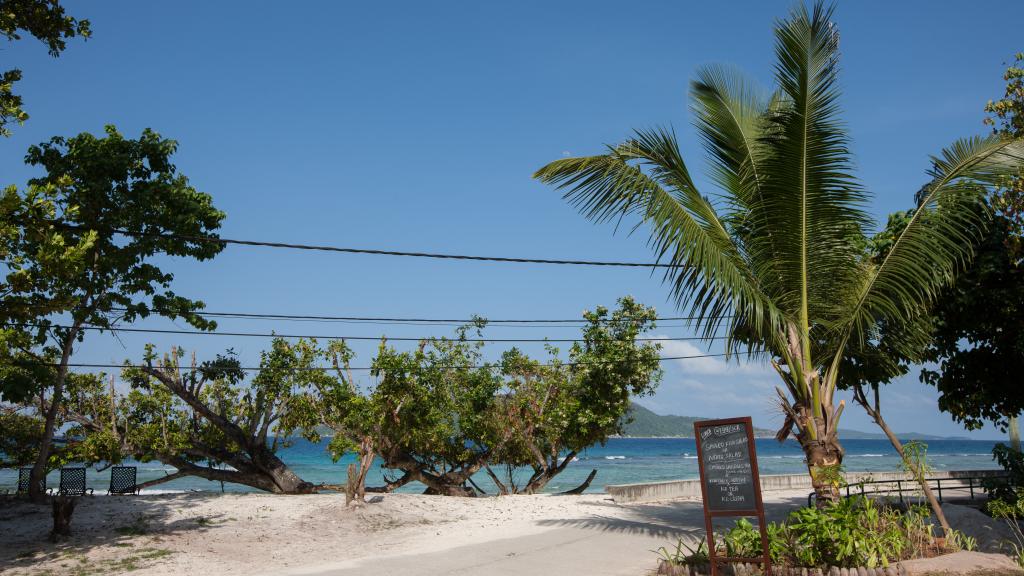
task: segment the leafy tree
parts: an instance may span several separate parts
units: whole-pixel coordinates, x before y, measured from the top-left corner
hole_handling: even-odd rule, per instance
[[[1003,97],[998,100],[988,102],[984,110],[990,114],[984,121],[987,125],[992,126],[994,133],[1018,137],[1024,134],[1024,52],[1015,54],[1014,62],[1009,65],[1003,77],[1006,83]],[[994,205],[1007,220],[1010,233],[1006,240],[1007,247],[1014,261],[1019,264],[1024,252],[1024,177],[1018,173],[1007,178],[998,194],[994,198]]]
[[[1024,397],[1016,383],[1024,367],[1024,269],[1021,249],[1024,232],[1024,181],[1019,172],[1005,177],[987,200],[997,216],[978,246],[976,258],[936,303],[932,311],[935,321],[933,337],[923,359],[938,366],[921,370],[921,381],[938,388],[940,407],[970,429],[979,427],[986,419],[1001,427],[1011,426],[1011,433],[1018,431],[1011,420],[1024,410]],[[997,135],[1018,138],[1024,136],[1024,70],[1020,66],[1024,59],[1021,52],[1003,75],[1007,83],[1003,99],[986,104],[985,111],[991,114],[985,121]]]
[[[305,406],[295,400],[310,386],[310,382],[324,377],[319,362],[325,355],[313,342],[301,340],[293,345],[280,338],[274,340],[269,350],[262,353],[258,373],[247,383],[238,361],[230,354],[197,364],[194,357],[190,366],[182,366],[183,351],[176,349],[159,360],[150,353],[145,366],[125,368],[124,375],[133,388],[125,394],[95,384],[70,390],[67,411],[72,435],[79,434],[84,438],[77,450],[86,460],[117,462],[129,457],[142,462],[155,460],[176,468],[176,473],[142,484],[148,486],[187,476],[240,484],[275,493],[311,493],[318,488],[298,477],[275,453],[290,444],[298,432],[295,427]]]
[[[620,434],[633,397],[651,394],[660,381],[659,344],[637,343],[638,336],[654,327],[656,311],[627,297],[619,300],[619,308],[613,312],[602,306],[583,314],[587,322],[581,343],[575,343],[569,351],[569,362],[558,362],[556,349],[550,349],[550,361],[546,364],[531,360],[514,349],[503,356],[502,371],[506,378],[507,393],[500,399],[496,420],[498,437],[503,448],[496,459],[506,465],[506,480],[502,482],[489,466],[487,470],[502,492],[538,492],[571,462],[578,453],[595,444],[605,442],[610,435]],[[514,482],[513,470],[521,465],[533,470],[520,489]]]
[[[25,191],[7,188],[0,201],[0,251],[7,273],[0,287],[3,303],[0,307],[0,361],[0,396],[12,402],[34,397],[36,405],[46,405],[44,433],[33,472],[33,498],[38,500],[37,481],[44,476],[74,346],[83,340],[86,328],[115,331],[118,326],[152,314],[181,319],[202,330],[216,327],[195,313],[204,304],[178,295],[169,289],[173,276],[152,263],[157,256],[180,256],[206,260],[221,252],[222,244],[187,240],[179,236],[212,236],[225,216],[213,206],[210,195],[197,191],[170,161],[177,144],[147,129],[138,140],[126,139],[111,125],[103,138],[86,133],[70,138],[58,137],[28,150],[27,163],[44,168],[46,175],[31,181]]]
[[[1015,262],[1008,246],[1012,223],[1000,215],[978,246],[976,259],[936,303],[932,311],[934,326],[931,343],[925,350],[924,359],[935,367],[926,366],[920,373],[921,381],[939,390],[939,407],[970,429],[979,428],[985,419],[1005,428],[1009,418],[1018,415],[1024,408],[1024,397],[1017,383],[1024,368],[1024,269]]]
[[[565,198],[598,223],[633,215],[651,227],[650,242],[659,259],[666,261],[665,277],[679,306],[688,306],[705,338],[725,332],[725,352],[771,358],[785,387],[778,392],[786,420],[777,437],[782,440],[794,433],[803,448],[814,487],[822,505],[839,498],[832,480],[844,454],[836,433],[844,404],[833,402],[843,358],[849,349],[864,346],[878,322],[903,323],[916,316],[953,277],[981,233],[985,219],[976,208],[980,197],[1019,169],[1024,143],[1003,135],[959,140],[935,157],[917,209],[883,262],[864,263],[861,247],[871,223],[863,208],[869,196],[853,178],[847,135],[839,119],[838,88],[839,35],[830,9],[818,2],[811,11],[802,5],[776,25],[776,91],[768,98],[735,73],[719,67],[703,69],[691,89],[696,124],[712,161],[712,179],[722,190],[715,201],[699,191],[682,158],[672,130],[637,131],[633,137],[597,156],[560,159],[538,170],[536,177],[566,190]]]
[[[428,493],[447,495],[473,495],[481,491],[471,485],[473,476],[500,450],[500,446],[487,444],[490,419],[502,383],[493,366],[483,361],[482,343],[468,341],[469,331],[485,326],[482,320],[473,325],[459,328],[455,339],[440,338],[425,340],[415,352],[400,352],[383,343],[372,365],[372,375],[378,380],[369,396],[367,407],[370,411],[376,451],[384,461],[384,467],[400,471],[403,476],[389,484],[390,490],[415,480],[425,485]]]
[[[27,33],[46,44],[50,55],[54,57],[59,56],[66,46],[66,40],[78,36],[88,39],[91,34],[89,21],[68,16],[63,8],[57,0],[0,0],[0,32],[9,42],[21,39],[21,33]],[[0,73],[0,136],[10,136],[10,131],[7,126],[13,122],[24,123],[29,117],[22,107],[22,98],[13,92],[13,84],[22,79],[22,72],[18,69],[12,69]]]
[[[0,407],[0,468],[25,466],[34,462],[36,449],[42,437],[44,423],[43,419],[22,413],[15,407]]]

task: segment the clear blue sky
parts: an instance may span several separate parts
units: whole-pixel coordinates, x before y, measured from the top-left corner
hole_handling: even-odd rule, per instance
[[[771,83],[772,23],[793,5],[789,2],[653,2],[630,6],[619,2],[351,3],[66,1],[69,13],[92,20],[93,39],[71,42],[64,56],[53,60],[34,39],[3,47],[1,65],[25,70],[19,89],[33,118],[0,144],[1,183],[22,183],[35,173],[20,163],[27,147],[55,135],[71,135],[112,123],[133,138],[146,126],[180,142],[176,165],[228,215],[223,236],[392,249],[536,257],[647,260],[644,236],[613,236],[611,226],[592,226],[530,175],[538,166],[564,155],[591,154],[642,126],[673,125],[694,173],[705,168],[687,109],[686,88],[699,65],[733,63],[767,86]],[[871,208],[877,216],[908,207],[928,168],[928,156],[958,137],[984,132],[982,106],[1001,94],[1003,63],[1023,48],[1019,32],[1024,6],[1021,2],[868,2],[841,2],[836,14],[842,36],[843,100],[860,178],[875,196]],[[211,310],[288,313],[449,317],[576,317],[584,309],[630,294],[667,315],[675,313],[659,280],[645,271],[432,261],[230,247],[211,263],[169,262],[177,293],[203,298]],[[761,426],[780,422],[770,401],[774,380],[762,366],[735,367],[706,360],[669,364],[659,393],[643,402],[658,412],[708,416],[751,414]],[[75,357],[80,363],[139,359],[145,341],[184,345],[205,358],[229,346],[254,363],[265,340],[219,337],[164,338],[124,334],[120,338],[92,335]],[[934,391],[918,383],[915,374],[885,390],[886,411],[896,430],[959,434],[961,428],[936,410]],[[428,328],[224,321],[222,330],[409,336],[427,335]],[[576,335],[575,330],[493,329],[492,336]],[[851,408],[843,427],[874,429],[857,408]],[[359,366],[369,363],[374,345],[356,345]],[[686,328],[664,327],[658,333],[685,337]],[[144,326],[173,327],[155,319]],[[997,437],[991,428],[974,436]]]

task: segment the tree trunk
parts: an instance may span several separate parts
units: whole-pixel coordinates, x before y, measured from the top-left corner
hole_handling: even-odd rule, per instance
[[[875,390],[875,405],[873,409],[869,404],[863,390],[858,387],[855,391],[855,399],[881,428],[886,435],[906,466],[911,472],[920,485],[931,508],[942,528],[944,536],[948,536],[951,529],[945,516],[941,506],[920,470],[907,457],[901,442],[888,426],[880,411],[880,403],[878,399],[877,388]]]
[[[599,470],[593,468],[591,472],[583,483],[577,487],[559,494],[563,495],[577,495],[581,494],[588,488]]]
[[[194,476],[214,481],[240,484],[277,494],[309,494],[317,492],[316,486],[299,478],[279,459],[268,451],[270,459],[260,463],[246,466],[242,469],[231,470],[197,465],[175,455],[160,455],[156,458],[163,463],[178,468],[177,472],[166,477],[145,483],[141,487],[149,486],[184,476]]]
[[[68,370],[68,365],[80,322],[77,320],[66,336],[65,340],[62,344],[62,353],[52,391],[49,405],[45,417],[43,436],[40,443],[39,451],[30,476],[29,497],[35,503],[45,503],[45,480],[49,466],[49,460],[56,421],[56,417],[62,401],[63,390]]]
[[[415,476],[410,472],[406,471],[401,478],[394,481],[385,481],[385,485],[373,487],[366,487],[366,492],[375,493],[389,493],[400,487],[401,487],[415,480]]]
[[[1019,424],[1017,415],[1009,417],[1008,427],[1010,447],[1017,452],[1021,452],[1021,441]]]
[[[843,452],[841,447],[835,439],[815,440],[808,437],[804,434],[800,434],[797,438],[805,455],[807,465],[811,478],[817,506],[824,507],[840,500],[840,496],[838,478],[839,470],[842,464]]]
[[[555,460],[549,463],[547,461],[544,468],[537,469],[535,473],[524,488],[524,492],[528,494],[533,494],[542,490],[550,480],[562,472],[575,457],[577,452],[571,451],[562,459],[561,463],[557,463],[557,454]]]
[[[275,487],[271,492],[289,494],[310,494],[316,492],[316,486],[303,480],[298,476],[279,458],[266,447],[259,451],[259,460],[253,463],[260,469],[265,472]]]
[[[60,495],[53,498],[52,503],[52,507],[53,527],[50,536],[51,541],[56,542],[63,538],[71,535],[71,520],[77,501],[75,498]]]

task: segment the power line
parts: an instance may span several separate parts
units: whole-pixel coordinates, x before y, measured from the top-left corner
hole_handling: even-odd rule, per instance
[[[196,310],[190,313],[199,316],[211,318],[267,320],[304,321],[350,323],[416,325],[438,324],[459,326],[472,323],[479,319],[485,321],[489,327],[504,324],[538,324],[542,325],[571,323],[570,328],[588,325],[588,321],[584,318],[560,319],[493,319],[483,316],[475,318],[436,318],[369,316],[343,316],[300,314],[285,314]],[[687,321],[702,320],[701,316],[660,316],[652,319],[656,321]],[[607,318],[598,320],[599,323],[629,322],[634,320],[628,318],[618,319]],[[20,305],[25,309],[46,309],[42,306]],[[122,307],[112,307],[110,311],[125,312],[129,309]],[[717,318],[728,319],[733,315],[724,315]]]
[[[67,368],[145,368],[160,367],[160,365],[152,366],[140,364],[114,364],[92,363],[68,363]],[[729,356],[725,353],[707,354],[661,357],[656,360],[660,362],[674,360],[686,360]],[[559,364],[538,364],[539,367],[566,367],[590,365],[613,364],[620,363],[620,361],[597,361],[593,362],[567,362]],[[58,367],[60,363],[34,362],[7,362],[0,365],[11,367],[24,367],[35,366]],[[315,366],[307,368],[293,368],[289,371],[326,371],[335,370],[335,366]],[[484,364],[467,367],[473,369],[496,368],[498,364]],[[342,367],[346,370],[359,371],[371,371],[373,367]],[[263,370],[263,367],[240,367],[239,370],[248,371],[256,371]],[[189,365],[180,369],[191,370]]]
[[[395,251],[389,250],[343,247],[222,238],[221,237],[139,232],[120,229],[107,229],[108,232],[133,237],[173,239],[196,242],[278,248],[313,251],[423,258],[495,262],[612,267],[657,268],[677,268],[681,266],[656,262],[649,263],[637,262],[548,259],[512,257],[484,256],[442,253]],[[66,228],[88,232],[90,228],[74,225],[58,224]]]
[[[371,323],[375,322],[432,323],[453,323],[461,325],[474,322],[474,319],[428,318],[376,317],[311,315],[278,314],[231,312],[197,311],[193,314],[206,317],[214,317],[248,319],[314,320],[319,321],[351,321]],[[480,318],[486,321],[488,325],[507,323],[511,324],[524,323],[548,324],[561,323],[569,323],[586,324],[586,320],[582,318],[566,319],[491,319],[481,316]],[[655,317],[655,321],[689,321],[702,319],[696,316]],[[612,319],[603,319],[604,323],[616,322]],[[731,318],[731,316],[724,316],[721,318]],[[624,323],[630,319],[622,319]],[[117,310],[126,310],[122,308]]]
[[[176,329],[158,329],[117,327],[81,326],[82,330],[140,333],[200,335],[207,336],[305,338],[306,339],[370,341],[382,340],[395,341],[418,342],[432,339],[437,337],[403,337],[369,336],[315,335],[282,334],[272,333],[236,332],[214,332]],[[459,339],[452,338],[448,339],[469,342],[492,343],[502,342],[515,343],[547,342],[556,343],[569,343],[586,341],[581,339],[521,338],[469,338]],[[723,340],[725,337],[712,337],[708,338],[694,337],[638,337],[633,341],[644,342],[706,340]],[[27,327],[43,327],[38,324],[16,324],[10,326]],[[49,326],[53,328],[70,329],[67,325],[54,324]]]

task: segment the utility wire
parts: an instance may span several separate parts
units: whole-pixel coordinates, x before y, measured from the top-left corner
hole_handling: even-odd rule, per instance
[[[121,229],[107,229],[108,232],[133,237],[170,239],[227,245],[239,245],[315,251],[424,258],[515,263],[614,267],[657,268],[677,268],[681,266],[656,262],[647,263],[637,262],[548,259],[469,255],[442,253],[414,252],[301,244],[225,238],[210,236],[200,236],[129,231]],[[58,224],[62,227],[82,231],[92,230],[90,228],[76,225]]]
[[[176,329],[160,329],[117,327],[81,326],[82,330],[140,333],[201,335],[208,336],[305,338],[310,339],[335,340],[366,340],[373,341],[380,340],[417,342],[438,338],[436,337],[398,337],[374,336],[309,335],[242,332],[214,332]],[[499,342],[523,343],[536,342],[569,343],[586,341],[582,339],[519,338],[518,338],[450,338],[448,339],[469,342],[494,343]],[[706,340],[724,340],[724,337],[703,338],[699,337],[638,337],[633,341],[644,342]],[[20,324],[16,323],[9,326],[28,327],[44,327],[38,324]],[[70,329],[67,325],[52,324],[47,327],[53,328]]]
[[[68,368],[145,368],[150,367],[159,368],[163,365],[121,364],[81,363],[68,363]],[[660,362],[674,360],[686,360],[729,356],[723,352],[718,354],[708,354],[662,357],[656,359]],[[598,361],[594,362],[567,362],[559,364],[538,364],[539,367],[567,367],[589,365],[614,364],[619,363],[619,361]],[[34,362],[7,362],[0,365],[12,367],[24,367],[35,366],[58,367],[60,363]],[[305,371],[325,371],[336,370],[334,366],[316,366],[307,368],[291,368],[290,371],[300,372]],[[362,371],[374,370],[372,367],[349,367],[341,366],[343,370]],[[467,367],[472,369],[497,368],[498,364],[486,364],[482,365],[474,365]],[[237,369],[245,371],[256,371],[263,370],[263,367],[241,367]],[[180,369],[191,370],[191,366],[179,367]],[[196,366],[197,370],[202,366]]]
[[[315,321],[351,323],[407,324],[411,325],[432,324],[463,325],[475,322],[474,318],[432,318],[398,317],[339,316],[321,315],[231,312],[195,310],[192,314],[203,317],[233,319]],[[562,319],[490,319],[481,315],[479,319],[486,320],[488,327],[503,324],[558,324],[571,323],[585,326],[588,322],[585,318]],[[664,316],[654,318],[655,321],[686,321],[701,320],[700,316]],[[628,322],[632,319],[625,318],[618,320],[607,318],[598,321],[602,323]],[[126,307],[112,307],[111,311],[126,312]],[[732,318],[732,315],[724,315],[722,319]],[[24,306],[31,309],[33,306]]]
[[[386,322],[431,323],[452,323],[463,324],[472,323],[475,319],[425,318],[373,317],[279,314],[230,312],[218,312],[196,311],[196,315],[207,317],[250,319],[312,320],[335,321]],[[540,324],[569,323],[586,324],[586,320],[582,318],[566,319],[491,319],[481,316],[480,318],[486,321],[488,325],[497,324],[535,323]],[[696,316],[669,316],[655,318],[656,321],[689,321],[701,319]],[[605,323],[616,322],[612,319],[603,319]],[[623,323],[631,319],[622,319]],[[723,316],[724,319],[732,316]]]

